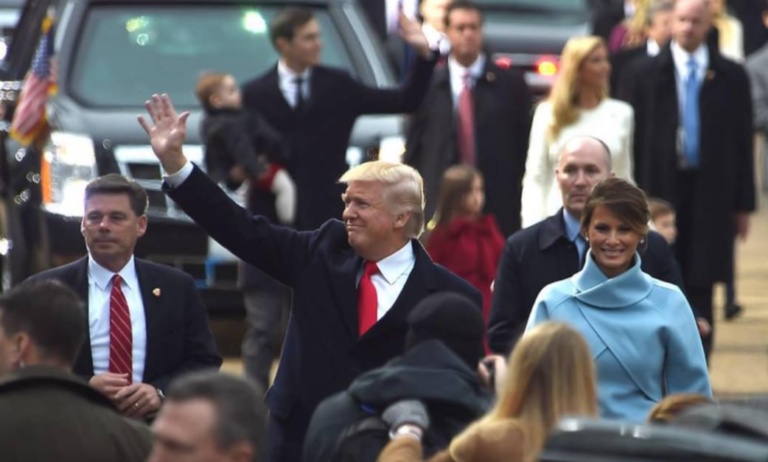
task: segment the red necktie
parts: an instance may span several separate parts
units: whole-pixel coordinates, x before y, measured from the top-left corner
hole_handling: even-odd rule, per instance
[[[117,274],[112,277],[112,288],[110,298],[110,341],[109,364],[109,373],[128,374],[128,383],[132,383],[132,333],[130,313],[127,302],[121,287],[122,278]]]
[[[468,71],[463,75],[463,86],[459,95],[457,115],[457,136],[461,163],[471,165],[475,165],[475,132],[474,121],[473,98],[471,83],[471,77]]]
[[[380,272],[375,262],[366,262],[363,274],[359,284],[358,310],[359,330],[360,337],[367,332],[377,321],[378,302],[376,289],[371,280],[371,276]]]

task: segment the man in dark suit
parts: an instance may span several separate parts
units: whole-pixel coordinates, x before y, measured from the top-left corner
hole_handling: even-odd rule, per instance
[[[91,385],[114,401],[120,410],[129,416],[146,417],[153,415],[161,406],[164,390],[173,378],[183,372],[200,368],[219,368],[221,360],[208,325],[206,310],[191,277],[176,269],[134,258],[134,247],[147,228],[148,197],[145,190],[135,182],[114,173],[90,181],[85,192],[85,210],[81,227],[89,255],[72,263],[37,274],[31,280],[58,280],[72,288],[87,304],[87,337],[75,363],[74,372],[90,381]]]
[[[52,281],[43,281],[36,283],[25,282],[0,296],[0,417],[0,444],[3,461],[33,461],[54,460],[64,462],[144,462],[151,448],[151,434],[144,424],[120,415],[111,401],[70,371],[86,336],[86,320],[81,300],[73,291],[60,283]]]
[[[647,39],[641,46],[621,50],[610,57],[612,70],[610,80],[610,89],[612,96],[616,97],[622,72],[629,64],[642,57],[654,57],[668,44],[671,37],[671,25],[674,6],[672,1],[665,0],[652,4],[649,8],[647,15],[645,31]]]
[[[466,0],[456,0],[449,6],[445,17],[446,33],[451,45],[451,51],[446,66],[438,68],[435,72],[432,85],[420,109],[413,117],[408,132],[405,161],[416,168],[424,177],[427,194],[427,218],[434,212],[443,173],[450,166],[461,163],[473,164],[484,174],[486,189],[486,212],[495,215],[503,234],[508,235],[520,228],[521,183],[524,170],[531,118],[531,96],[523,77],[515,71],[498,67],[482,50],[482,14],[476,5]]]
[[[416,110],[426,91],[436,59],[419,25],[401,15],[401,36],[419,55],[413,73],[404,86],[398,89],[376,89],[361,84],[344,71],[320,65],[319,60],[322,47],[320,26],[310,9],[289,7],[280,11],[270,23],[270,34],[274,45],[280,55],[279,63],[264,75],[243,85],[243,101],[245,109],[260,112],[279,133],[286,143],[289,157],[287,167],[297,186],[296,227],[301,230],[315,229],[329,219],[340,216],[341,208],[338,198],[342,191],[336,181],[347,168],[346,153],[352,128],[358,116],[365,114],[401,113]]]
[[[523,332],[532,308],[539,293],[546,285],[569,277],[578,272],[583,264],[588,245],[580,234],[580,219],[587,198],[596,183],[611,176],[611,158],[607,147],[599,140],[589,137],[577,137],[567,142],[562,150],[556,176],[563,200],[563,209],[543,221],[516,233],[508,239],[496,277],[488,330],[488,343],[493,352],[507,354]],[[671,251],[664,238],[651,231],[646,238],[647,245],[641,245],[642,270],[654,277],[682,287],[682,279]]]
[[[300,461],[303,441],[312,412],[324,398],[349,386],[350,382],[361,373],[380,366],[404,351],[406,329],[406,317],[417,302],[434,292],[451,291],[465,295],[481,307],[481,295],[466,282],[431,261],[417,239],[424,227],[423,184],[418,172],[408,166],[380,161],[365,163],[348,171],[339,181],[345,184],[343,221],[331,220],[315,231],[301,232],[273,225],[261,216],[253,216],[230,200],[204,173],[187,161],[182,151],[188,113],[177,115],[167,95],[154,95],[147,106],[153,125],[140,116],[139,121],[149,135],[154,150],[168,175],[166,179],[167,192],[196,223],[237,256],[294,289],[294,300],[280,366],[275,381],[266,398],[271,417],[267,461]]]
[[[707,44],[706,38],[710,25],[710,12],[706,0],[678,0],[674,11],[671,44],[656,57],[635,67],[639,77],[630,88],[628,99],[635,109],[636,125],[634,154],[641,168],[634,173],[638,183],[649,195],[665,199],[675,206],[679,231],[676,249],[689,299],[699,314],[712,323],[713,283],[730,278],[734,234],[746,240],[749,224],[749,213],[755,209],[755,188],[753,158],[753,128],[749,81],[744,67],[724,58]],[[705,339],[705,350],[708,354],[713,344],[711,336]]]

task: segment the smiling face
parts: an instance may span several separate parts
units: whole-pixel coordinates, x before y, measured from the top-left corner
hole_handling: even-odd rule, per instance
[[[631,266],[635,252],[643,236],[632,228],[630,224],[620,219],[607,208],[602,206],[596,206],[587,229],[587,235],[591,251],[595,261],[603,273],[609,278],[613,278],[627,271]]]
[[[378,181],[351,181],[342,197],[345,207],[342,217],[347,229],[349,245],[364,259],[375,262],[390,255],[402,247],[408,240],[405,229],[410,213],[396,214],[385,198],[386,185]]]
[[[85,214],[81,223],[81,230],[91,257],[100,265],[114,272],[119,272],[131,258],[138,238],[145,234],[147,227],[147,215],[137,216],[131,207],[130,201],[127,194],[94,194],[86,201]]]

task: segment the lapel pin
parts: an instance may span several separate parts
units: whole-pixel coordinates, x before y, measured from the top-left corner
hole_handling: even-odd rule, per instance
[[[707,80],[711,80],[714,79],[715,75],[715,72],[712,70],[708,70],[705,75],[705,79]]]
[[[490,82],[496,81],[495,80],[496,76],[495,75],[493,72],[487,72],[486,75],[486,80]]]
[[[152,291],[153,295],[156,297],[160,297],[161,293],[161,292],[160,288],[154,288]]]

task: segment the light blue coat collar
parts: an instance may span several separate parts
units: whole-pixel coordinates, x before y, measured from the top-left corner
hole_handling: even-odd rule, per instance
[[[606,277],[592,257],[592,251],[588,250],[585,265],[580,272],[573,276],[573,281],[576,291],[574,297],[585,304],[599,308],[621,308],[632,305],[646,298],[650,293],[653,287],[653,283],[651,277],[641,271],[641,258],[636,251],[633,266],[621,275],[610,279]]]

